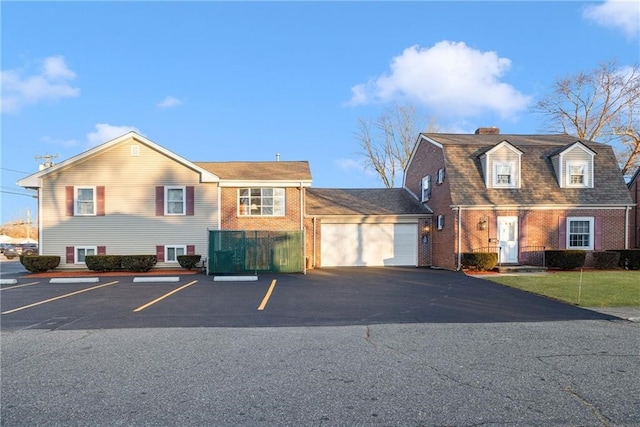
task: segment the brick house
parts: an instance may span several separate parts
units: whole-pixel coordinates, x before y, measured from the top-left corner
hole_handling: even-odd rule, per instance
[[[628,184],[628,186],[632,200],[635,205],[631,208],[631,218],[629,231],[630,235],[630,240],[632,248],[640,248],[640,210],[637,205],[640,200],[640,166],[634,174]]]
[[[476,251],[497,251],[501,264],[541,264],[544,249],[572,248],[593,251],[629,248],[630,216],[634,203],[624,182],[612,149],[609,145],[586,141],[567,135],[501,135],[498,128],[480,128],[473,134],[448,134],[426,133],[420,135],[412,153],[405,174],[403,186],[432,210],[433,216],[431,227],[432,266],[459,270],[462,253]]]

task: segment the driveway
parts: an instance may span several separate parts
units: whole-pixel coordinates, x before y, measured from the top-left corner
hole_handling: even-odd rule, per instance
[[[1,303],[3,329],[33,328],[38,329],[97,329],[114,328],[331,326],[414,323],[482,323],[604,319],[615,319],[610,316],[502,286],[457,272],[425,269],[387,268],[341,268],[313,270],[306,274],[259,275],[256,281],[215,281],[204,274],[149,278],[150,282],[137,282],[135,277],[101,277],[90,283],[50,283],[49,279],[21,277],[15,285],[3,285]]]

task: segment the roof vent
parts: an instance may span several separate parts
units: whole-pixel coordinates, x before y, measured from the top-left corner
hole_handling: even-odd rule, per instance
[[[483,135],[496,134],[500,134],[500,129],[494,126],[492,127],[484,127],[478,128],[475,132],[476,135]]]

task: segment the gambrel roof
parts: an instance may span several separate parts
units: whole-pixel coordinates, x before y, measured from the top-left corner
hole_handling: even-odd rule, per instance
[[[418,144],[429,141],[443,148],[447,178],[449,182],[453,205],[460,206],[494,205],[511,206],[553,205],[592,206],[612,205],[621,206],[633,204],[621,173],[611,146],[591,141],[585,141],[571,135],[526,135],[504,134],[456,134],[422,133]],[[484,183],[481,161],[481,156],[505,141],[522,152],[521,173],[521,188],[514,189],[494,188],[487,188]],[[595,184],[593,188],[560,188],[552,163],[552,158],[576,143],[577,141],[595,153],[594,164],[594,180]]]

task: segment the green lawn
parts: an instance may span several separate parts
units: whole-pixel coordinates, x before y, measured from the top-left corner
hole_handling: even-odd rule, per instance
[[[583,271],[551,272],[541,275],[492,275],[483,277],[501,284],[563,301],[583,307],[607,307],[640,306],[640,271],[622,270],[618,271]]]

